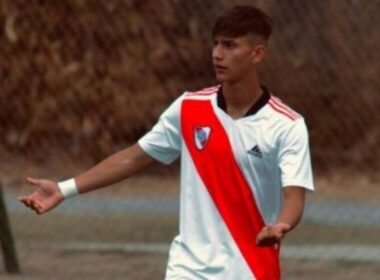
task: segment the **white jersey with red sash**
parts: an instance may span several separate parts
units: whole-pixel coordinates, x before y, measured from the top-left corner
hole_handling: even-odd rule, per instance
[[[278,250],[274,247],[258,247],[255,243],[256,236],[265,225],[274,222],[281,208],[282,195],[281,188],[288,186],[300,186],[313,191],[307,131],[302,117],[274,97],[264,88],[264,93],[243,119],[233,120],[226,112],[222,91],[220,87],[214,87],[195,92],[186,93],[176,100],[162,115],[152,130],[139,140],[139,145],[152,157],[164,163],[169,164],[181,155],[180,233],[173,241],[170,251],[166,276],[166,280],[196,280],[200,279],[215,280],[280,280],[280,272]]]

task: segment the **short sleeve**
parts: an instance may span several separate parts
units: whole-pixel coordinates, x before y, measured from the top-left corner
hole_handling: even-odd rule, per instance
[[[279,164],[281,172],[282,187],[291,186],[300,186],[312,191],[314,190],[313,179],[311,164],[308,133],[303,117],[301,118],[291,124],[282,134],[280,140],[280,144],[278,156]]]
[[[172,103],[168,109],[161,115],[158,121],[151,130],[142,137],[138,142],[141,148],[149,155],[155,159],[165,164],[169,164],[179,157],[181,148],[180,121],[180,106],[182,98],[180,96],[176,101]]]

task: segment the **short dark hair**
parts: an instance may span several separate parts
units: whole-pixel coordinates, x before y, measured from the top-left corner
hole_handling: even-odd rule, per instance
[[[218,17],[215,22],[212,32],[212,37],[221,36],[225,36],[234,38],[244,36],[249,34],[259,36],[268,41],[271,34],[274,22],[272,18],[264,12],[256,7],[248,6],[236,6],[232,8],[227,10]]]

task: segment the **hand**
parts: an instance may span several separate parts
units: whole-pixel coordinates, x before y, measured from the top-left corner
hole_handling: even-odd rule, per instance
[[[265,226],[256,237],[256,244],[259,246],[272,246],[280,242],[281,240],[290,229],[290,225],[285,223],[277,223],[277,224]]]
[[[58,187],[58,183],[48,180],[42,179],[26,178],[27,182],[31,185],[37,186],[37,190],[30,194],[30,195],[19,197],[19,201],[23,203],[27,207],[33,210],[38,214],[42,214],[52,209],[62,202],[63,197]]]

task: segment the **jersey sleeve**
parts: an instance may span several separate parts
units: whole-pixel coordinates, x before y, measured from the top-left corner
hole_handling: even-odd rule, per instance
[[[291,186],[301,186],[308,190],[313,191],[314,189],[310,155],[308,132],[303,117],[290,124],[292,125],[281,135],[279,151],[279,165],[281,172],[282,187]]]
[[[180,96],[176,101],[172,103],[168,109],[161,115],[158,121],[149,132],[139,139],[138,143],[143,150],[149,155],[155,159],[167,165],[171,163],[179,157],[181,148],[180,123],[180,106],[182,98]]]

